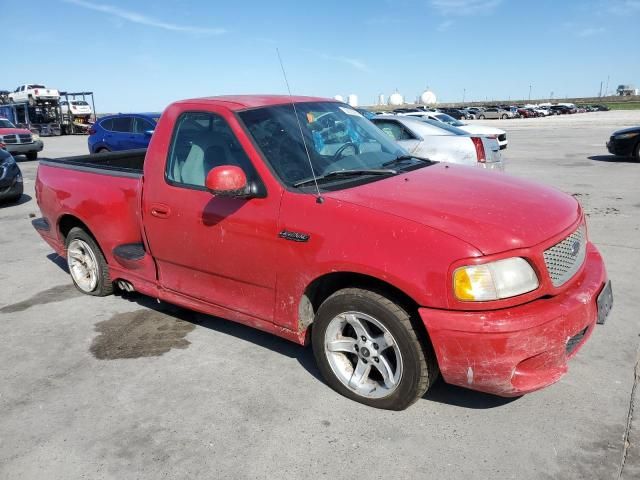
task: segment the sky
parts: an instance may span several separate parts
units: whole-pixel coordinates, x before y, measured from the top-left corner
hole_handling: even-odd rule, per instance
[[[528,98],[530,86],[532,98],[595,96],[609,77],[609,91],[627,82],[640,87],[640,0],[245,0],[241,1],[193,0],[124,1],[120,0],[30,0],[29,11],[47,13],[45,22],[2,22],[3,52],[11,52],[9,68],[0,67],[0,89],[13,90],[22,83],[40,83],[65,91],[94,91],[97,112],[159,111],[175,100],[213,95],[251,93],[287,93],[276,51],[280,51],[293,94],[327,96],[356,94],[361,105],[373,104],[381,92],[387,97],[397,90],[410,101],[429,87],[442,102]],[[1,11],[8,11],[9,0],[0,0]]]

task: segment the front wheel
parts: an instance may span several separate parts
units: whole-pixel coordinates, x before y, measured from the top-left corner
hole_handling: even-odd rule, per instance
[[[640,140],[636,145],[634,151],[633,157],[636,161],[640,161]]]
[[[26,158],[31,161],[36,160],[37,160],[38,156],[38,152],[36,151],[26,152]]]
[[[314,353],[319,369],[329,386],[344,396],[364,404],[381,409],[404,410],[424,394],[437,376],[438,371],[436,361],[428,340],[413,327],[409,312],[399,304],[375,292],[356,288],[347,288],[334,293],[320,307],[312,327],[312,341]]]
[[[503,114],[501,118],[502,119],[504,120],[508,118],[509,117],[505,114]]]
[[[99,296],[106,296],[113,293],[113,284],[110,279],[108,265],[100,249],[93,238],[85,230],[75,227],[70,230],[65,242],[67,257],[68,268],[75,286],[81,292],[88,295]]]
[[[485,116],[484,115],[480,115],[478,118],[478,119],[483,120],[485,119]]]

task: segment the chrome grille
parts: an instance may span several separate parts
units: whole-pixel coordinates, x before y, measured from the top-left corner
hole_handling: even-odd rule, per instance
[[[32,143],[32,135],[30,134],[20,134],[18,135],[20,143]]]
[[[584,262],[586,251],[586,242],[584,226],[581,226],[562,241],[544,251],[544,258],[547,269],[554,287],[559,287],[565,283],[574,276]]]
[[[18,135],[12,134],[8,135],[4,135],[3,138],[3,143],[8,144],[14,144],[18,143],[17,136]]]

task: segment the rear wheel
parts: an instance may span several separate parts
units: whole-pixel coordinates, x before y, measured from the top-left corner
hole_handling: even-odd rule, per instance
[[[347,288],[334,293],[320,307],[312,328],[312,341],[314,353],[319,369],[329,386],[344,396],[372,407],[395,410],[404,410],[424,394],[437,376],[438,370],[434,355],[426,338],[420,338],[420,333],[413,327],[409,312],[399,304],[373,291],[354,288]]]
[[[74,284],[79,291],[86,294],[96,296],[106,296],[113,293],[113,284],[110,279],[108,265],[100,249],[93,238],[84,230],[76,227],[75,227],[70,230],[65,242],[68,266]]]
[[[99,148],[96,153],[100,154],[102,153],[106,153],[110,152],[110,150],[104,147],[100,148]]]
[[[505,114],[504,113],[501,117],[502,120],[503,118],[503,120],[508,118],[509,117]]]
[[[484,115],[480,115],[478,118],[478,119],[483,120],[485,119],[485,116]]]
[[[636,161],[640,161],[640,142],[639,140],[635,147],[633,156]]]

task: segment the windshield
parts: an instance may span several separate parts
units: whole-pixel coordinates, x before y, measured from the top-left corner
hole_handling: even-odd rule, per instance
[[[15,126],[9,121],[5,119],[0,119],[0,128],[15,128]]]
[[[44,85],[29,85],[28,87],[29,89],[44,88],[42,89],[47,88]]]
[[[455,127],[460,126],[464,126],[465,124],[446,114],[436,114],[435,117],[447,124],[451,125]]]
[[[293,107],[289,104],[248,110],[238,113],[242,120],[267,161],[286,185],[291,186],[312,176],[311,166],[305,151],[305,143],[316,177],[340,170],[381,169],[386,163],[408,153],[372,123],[355,110],[343,104],[330,102],[310,102],[308,103],[296,103],[295,108],[298,114],[299,124],[296,120]],[[347,179],[336,179],[336,181],[350,181]],[[304,138],[303,144],[300,129]]]
[[[88,103],[85,101],[71,101],[71,104],[75,106],[88,106]]]

